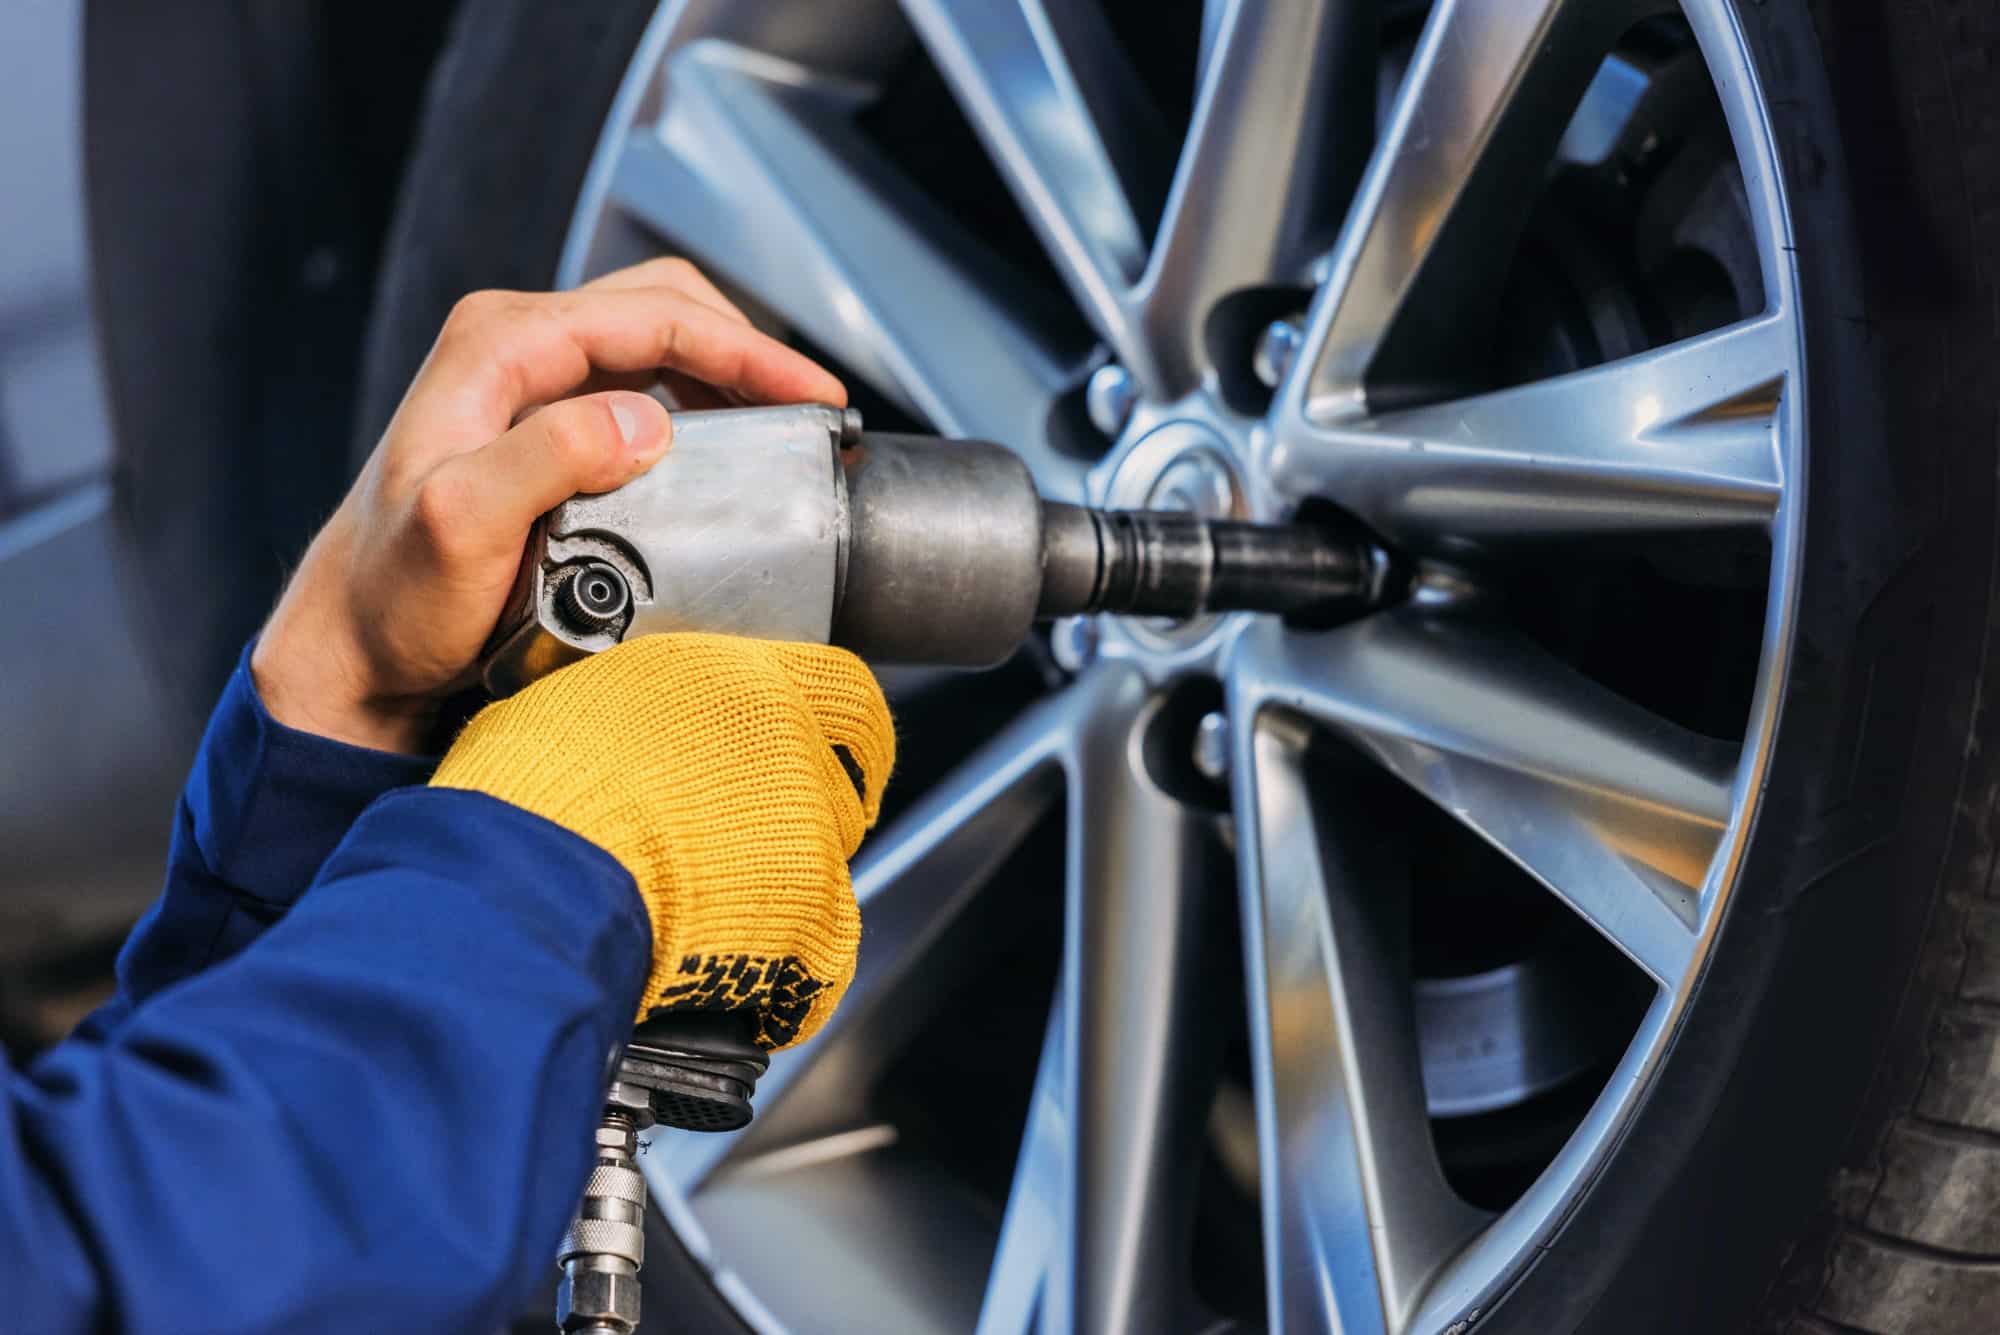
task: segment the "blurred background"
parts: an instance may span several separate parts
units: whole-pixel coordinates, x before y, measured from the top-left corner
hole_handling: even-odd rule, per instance
[[[387,7],[332,4],[17,0],[0,9],[0,621],[0,1039],[16,1057],[64,1031],[103,992],[119,939],[156,891],[176,793],[209,703],[311,530],[342,490],[357,429],[353,406],[360,345],[405,152],[453,6],[425,0]]]

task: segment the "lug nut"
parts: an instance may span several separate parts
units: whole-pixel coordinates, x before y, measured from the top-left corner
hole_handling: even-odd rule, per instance
[[[630,608],[630,591],[622,573],[606,562],[594,561],[573,568],[563,576],[556,593],[557,610],[572,629],[585,634],[597,633],[612,627]]]
[[[1230,730],[1227,716],[1219,711],[1211,711],[1200,719],[1196,729],[1193,746],[1193,763],[1198,771],[1212,781],[1223,782],[1229,773]]]
[[[1095,616],[1072,616],[1055,621],[1050,630],[1050,643],[1051,655],[1062,669],[1072,674],[1079,673],[1095,660],[1098,644],[1098,626]]]
[[[1128,422],[1137,403],[1137,388],[1129,372],[1118,363],[1108,363],[1091,374],[1085,389],[1085,405],[1090,420],[1109,439],[1116,439]]]
[[[1275,389],[1288,371],[1297,354],[1304,335],[1300,322],[1295,318],[1273,321],[1260,333],[1254,350],[1252,369],[1258,380],[1268,388]]]

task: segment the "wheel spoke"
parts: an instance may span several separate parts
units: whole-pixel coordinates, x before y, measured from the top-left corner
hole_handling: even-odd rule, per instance
[[[1043,1299],[1042,1326],[1057,1333],[1173,1329],[1187,1297],[1184,1248],[1219,1038],[1208,996],[1214,882],[1226,873],[1210,823],[1156,787],[1141,758],[1140,734],[1149,721],[1148,688],[1129,668],[1107,668],[1086,687],[1096,693],[1097,709],[1077,741],[1069,781],[1069,888],[1061,991],[1062,1077],[1067,1117],[1062,1208]]]
[[[1774,513],[1781,487],[1774,427],[1774,410],[1797,354],[1790,320],[1768,314],[1602,366],[1486,395],[1321,425],[1290,418],[1268,461],[1281,488],[1294,495],[1329,494],[1403,543],[1431,550],[1475,548],[1541,538],[1626,532],[1766,527]]]
[[[1050,6],[1042,0],[904,0],[904,8],[1068,285],[1116,357],[1143,378],[1145,355],[1130,326],[1125,295],[1145,263],[1146,240],[1125,180],[1146,181],[1164,140],[1159,120],[1095,6]]]
[[[683,1135],[664,1145],[669,1177],[690,1194],[717,1168],[853,1128],[883,1066],[930,1013],[913,1001],[936,991],[963,959],[939,948],[940,939],[974,913],[1004,913],[1007,905],[986,902],[994,874],[1057,801],[1062,790],[1060,763],[1082,704],[1072,692],[1041,701],[969,758],[890,828],[870,841],[855,865],[854,886],[865,926],[855,976],[835,1015],[807,1044],[775,1056],[757,1091],[758,1118],[750,1129],[737,1136]]]
[[[1382,380],[1399,400],[1416,391],[1468,341],[1490,337],[1495,301],[1530,200],[1569,116],[1605,53],[1636,16],[1663,5],[1646,0],[1439,0],[1432,10],[1334,252],[1328,276],[1309,317],[1305,349],[1280,408],[1322,418],[1359,413]]]
[[[1734,746],[1693,735],[1602,689],[1521,638],[1493,629],[1401,611],[1323,635],[1301,637],[1270,626],[1250,631],[1240,647],[1239,668],[1261,683],[1267,698],[1332,727],[1523,867],[1666,987],[1677,986],[1693,956],[1699,894],[1727,817]]]
[[[1027,1122],[980,1314],[976,1335],[1030,1335],[1047,1289],[1053,1243],[1061,1233],[1071,1120],[1064,1084],[1068,1068],[1065,1017],[1068,1009],[1065,995],[1059,986],[1032,1090]]]
[[[1185,391],[1199,380],[1205,323],[1216,301],[1240,289],[1300,281],[1326,245],[1366,148],[1373,100],[1376,6],[1356,0],[1236,0],[1214,18],[1212,41],[1205,36],[1202,84],[1140,297],[1168,396]]]
[[[1230,701],[1238,738],[1233,767],[1255,1088],[1258,1102],[1270,1328],[1275,1332],[1337,1330],[1354,1335],[1401,1330],[1427,1279],[1481,1226],[1485,1216],[1463,1203],[1445,1183],[1430,1138],[1415,1030],[1409,963],[1407,862],[1371,815],[1369,789],[1333,763],[1314,764],[1308,779],[1308,732],[1295,723],[1257,715],[1256,697],[1238,691]]]
[[[997,440],[1024,454],[1046,494],[1073,498],[1080,493],[1081,465],[1051,447],[1053,400],[1079,373],[1029,311],[996,295],[1000,280],[976,274],[973,260],[948,241],[965,233],[925,201],[850,130],[833,93],[765,79],[733,47],[704,42],[677,53],[668,72],[666,106],[655,130],[632,135],[610,183],[612,200],[731,280],[883,391],[948,433]]]
[[[1203,0],[1203,8],[1200,40],[1198,49],[1197,80],[1203,79],[1234,0]]]

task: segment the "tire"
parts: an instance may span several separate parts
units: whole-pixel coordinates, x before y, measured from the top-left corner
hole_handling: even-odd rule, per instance
[[[2000,15],[1976,0],[1917,7],[1881,0],[1743,0],[1735,6],[1781,140],[1805,323],[1810,460],[1793,676],[1735,900],[1667,1059],[1618,1146],[1556,1234],[1496,1306],[1450,1328],[1530,1333],[1760,1330],[1792,1335],[1969,1335],[1994,1328],[2000,1302],[2000,900],[1988,881],[2000,839],[2000,723],[1982,708],[2000,624],[1995,605],[1996,345],[1993,242],[2000,234],[2000,98],[1986,65],[2000,45]],[[521,0],[470,0],[434,84],[382,277],[360,418],[371,440],[454,299],[475,287],[548,284],[588,157],[651,3],[623,0],[578,14]],[[661,1245],[647,1267],[651,1312],[673,1311],[677,1329],[742,1328],[682,1248]],[[545,174],[524,190],[522,163]]]

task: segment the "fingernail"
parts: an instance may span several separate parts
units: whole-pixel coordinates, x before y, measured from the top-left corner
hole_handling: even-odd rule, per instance
[[[620,391],[610,397],[609,406],[624,446],[624,457],[628,466],[647,467],[665,453],[671,434],[670,420],[647,395]]]
[[[624,444],[631,446],[641,430],[642,420],[634,405],[627,399],[622,396],[612,401],[611,412]]]

